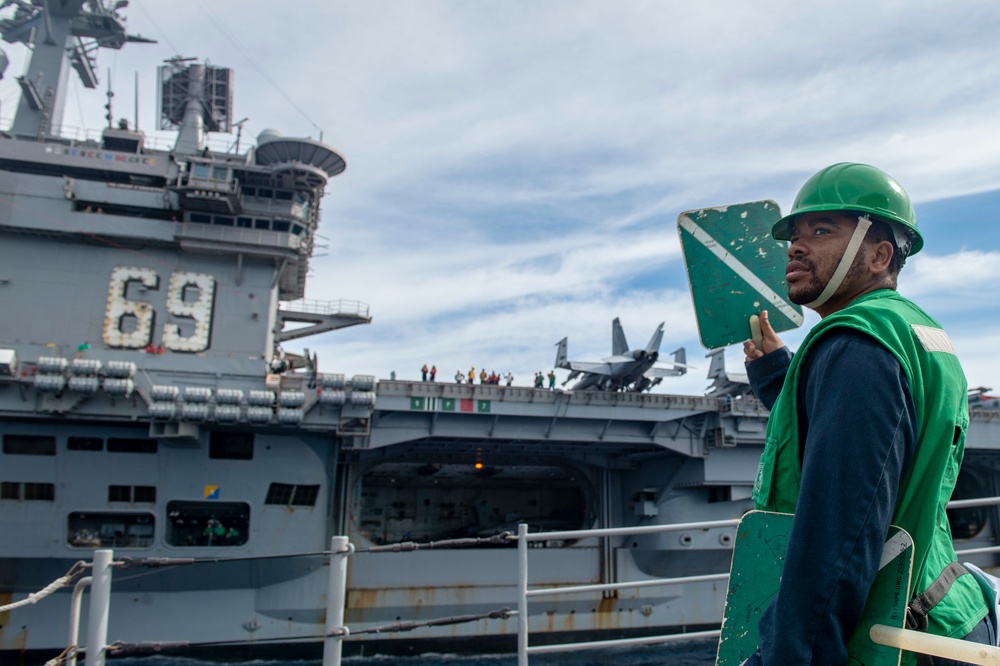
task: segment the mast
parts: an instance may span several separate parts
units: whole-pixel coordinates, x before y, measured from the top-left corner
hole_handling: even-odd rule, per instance
[[[127,42],[155,43],[147,38],[127,34],[123,18],[117,11],[128,4],[127,0],[117,0],[111,7],[103,0],[64,0],[57,2],[34,0],[34,3],[18,2],[13,17],[0,19],[0,37],[10,43],[24,43],[31,52],[26,75],[17,78],[22,93],[11,129],[12,134],[40,138],[58,134],[63,119],[70,67],[76,71],[85,88],[97,88],[97,77],[94,68],[96,51],[102,47],[119,49]]]

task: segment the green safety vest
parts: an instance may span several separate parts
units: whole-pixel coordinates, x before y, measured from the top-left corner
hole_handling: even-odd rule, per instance
[[[913,595],[924,592],[948,564],[956,560],[946,509],[963,459],[966,430],[968,426],[967,383],[950,341],[938,323],[914,304],[892,290],[882,289],[863,295],[847,307],[822,319],[809,333],[793,357],[781,391],[770,412],[765,444],[752,494],[758,509],[794,513],[799,491],[801,470],[797,401],[801,367],[813,344],[826,332],[837,326],[859,330],[881,343],[899,360],[907,378],[917,418],[917,445],[901,478],[892,523],[906,530],[914,540]],[[930,611],[927,632],[962,639],[988,613],[982,593],[972,575],[962,575],[954,582],[946,596]]]

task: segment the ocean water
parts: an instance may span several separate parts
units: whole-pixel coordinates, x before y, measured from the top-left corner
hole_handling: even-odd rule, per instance
[[[716,641],[690,641],[660,646],[651,646],[606,650],[587,650],[570,653],[538,655],[530,658],[530,666],[710,666],[715,663]],[[346,657],[342,662],[344,666],[516,666],[517,660],[515,654],[475,655],[426,654],[418,656],[393,657],[385,656]],[[212,663],[186,659],[156,656],[151,657],[108,660],[111,666],[219,666]],[[297,661],[257,661],[231,663],[226,666],[321,666],[321,660]]]

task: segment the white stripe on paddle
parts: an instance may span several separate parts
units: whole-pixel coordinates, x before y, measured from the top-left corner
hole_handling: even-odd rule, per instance
[[[688,216],[684,216],[679,219],[679,224],[708,250],[717,257],[751,287],[757,291],[762,297],[790,320],[797,326],[801,325],[804,319],[802,314],[797,311],[783,298],[766,284],[732,254],[726,250],[710,235],[706,232]]]

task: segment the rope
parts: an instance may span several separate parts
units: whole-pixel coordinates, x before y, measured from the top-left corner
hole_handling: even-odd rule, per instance
[[[400,622],[364,630],[354,631],[351,635],[410,631],[419,627],[452,625],[477,621],[483,619],[507,619],[514,613],[508,607],[486,613],[473,615],[466,615],[435,619],[422,622]]]
[[[506,619],[517,613],[509,608],[503,608],[486,613],[441,618],[420,622],[403,622],[350,633],[345,626],[327,636],[322,635],[264,638],[257,638],[252,641],[238,640],[195,642],[180,641],[160,642],[126,643],[120,641],[108,646],[108,652],[118,657],[157,653],[173,649],[215,646],[232,646],[279,642],[303,641],[318,642],[336,636],[409,631],[419,627],[449,625],[479,621],[483,619]]]
[[[413,542],[404,542],[382,546],[374,546],[357,552],[410,552],[424,549],[466,547],[482,545],[503,545],[518,539],[508,531],[488,537],[478,538],[464,538],[435,541],[424,544]]]
[[[77,577],[81,574],[87,563],[80,561],[73,565],[67,574],[57,579],[41,590],[30,594],[24,599],[4,606],[0,606],[0,613],[7,612],[14,609],[31,604],[35,604],[40,600],[52,594],[63,587],[68,586]]]
[[[85,653],[85,649],[81,649],[76,646],[67,646],[60,654],[46,662],[45,661],[45,666],[59,666],[69,659],[76,655],[83,654]]]

